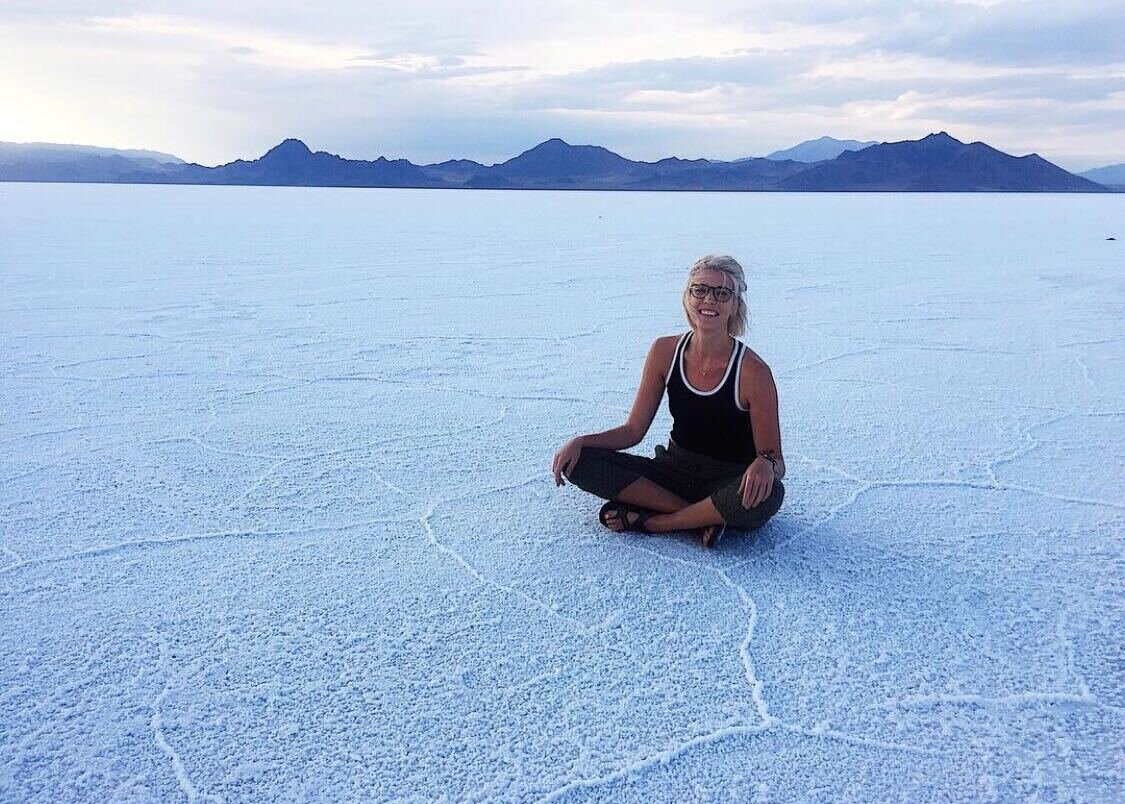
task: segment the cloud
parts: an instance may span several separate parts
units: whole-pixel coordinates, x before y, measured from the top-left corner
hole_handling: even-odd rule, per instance
[[[965,7],[955,4],[940,9],[935,20],[922,17],[872,35],[865,42],[870,46],[894,51],[963,59],[977,63],[1013,65],[1085,65],[1125,61],[1125,16],[1119,3],[1062,3],[1033,0],[1029,2],[1004,2],[981,8]]]
[[[863,139],[916,138],[940,126],[963,138],[991,136],[999,143],[1034,141],[1035,149],[1090,153],[1101,147],[1107,160],[1125,161],[1111,134],[1121,130],[1120,97],[1125,91],[1125,12],[1105,0],[1054,5],[1037,0],[992,2],[765,0],[750,7],[714,0],[681,3],[629,0],[614,3],[495,0],[488,7],[442,0],[326,4],[312,16],[304,5],[259,1],[166,3],[153,15],[151,3],[48,1],[0,8],[0,88],[0,101],[23,112],[0,130],[0,138],[52,139],[64,127],[71,142],[97,134],[100,144],[156,147],[210,163],[260,152],[287,135],[319,138],[313,145],[356,156],[403,155],[422,162],[462,155],[487,161],[507,158],[551,135],[608,145],[638,159],[678,154],[730,158],[765,152],[822,134]]]

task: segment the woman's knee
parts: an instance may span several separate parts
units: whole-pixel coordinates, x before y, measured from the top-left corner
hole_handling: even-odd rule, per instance
[[[623,470],[614,459],[615,451],[596,447],[584,447],[576,461],[564,475],[575,486],[594,495],[609,499],[630,481],[625,480]]]
[[[729,527],[740,530],[753,530],[763,525],[771,519],[781,507],[785,494],[784,484],[779,480],[775,480],[769,497],[751,508],[743,505],[740,495],[735,488],[733,494],[729,488],[716,494],[712,498],[717,510]]]
[[[580,485],[581,478],[588,476],[598,465],[604,463],[604,456],[600,453],[606,452],[602,448],[584,447],[580,452],[578,457],[568,470],[564,469],[563,474],[570,481],[576,485]]]

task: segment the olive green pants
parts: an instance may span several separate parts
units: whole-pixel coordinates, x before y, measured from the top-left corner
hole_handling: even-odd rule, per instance
[[[671,442],[667,447],[657,445],[653,459],[623,452],[599,448],[584,448],[567,477],[576,486],[603,499],[612,500],[627,486],[642,476],[693,504],[709,497],[728,527],[739,530],[752,530],[764,524],[780,509],[785,494],[781,480],[775,479],[770,497],[750,509],[743,505],[739,486],[747,464],[725,462],[686,450]]]

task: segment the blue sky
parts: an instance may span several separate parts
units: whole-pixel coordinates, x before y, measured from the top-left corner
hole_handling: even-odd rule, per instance
[[[210,165],[259,154],[285,137],[298,136],[314,148],[358,158],[404,157],[420,163],[461,156],[487,162],[503,160],[549,137],[603,145],[631,158],[688,157],[732,158],[759,155],[825,134],[841,138],[899,140],[945,129],[964,141],[980,139],[1014,154],[1036,152],[1072,170],[1125,161],[1125,4],[1114,2],[917,2],[911,0],[860,2],[634,2],[470,2],[442,0],[308,4],[261,2],[16,1],[0,5],[0,140],[63,142],[158,149]]]

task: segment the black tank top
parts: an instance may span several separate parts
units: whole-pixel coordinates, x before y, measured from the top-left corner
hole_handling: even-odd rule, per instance
[[[668,406],[673,418],[672,441],[684,449],[724,461],[750,463],[756,456],[749,412],[739,405],[738,391],[742,362],[746,347],[736,340],[723,379],[713,391],[701,392],[690,386],[683,368],[683,355],[693,334],[688,331],[678,342],[667,380]]]

